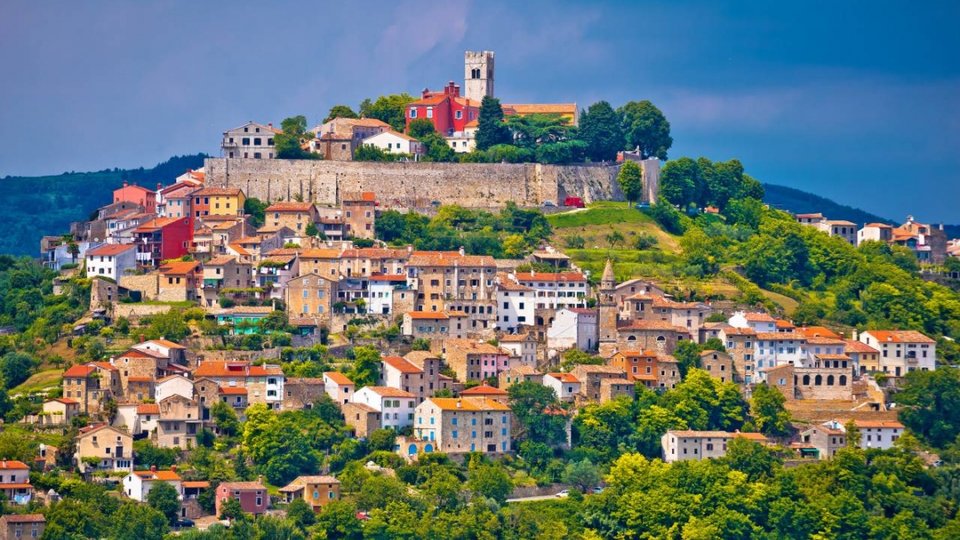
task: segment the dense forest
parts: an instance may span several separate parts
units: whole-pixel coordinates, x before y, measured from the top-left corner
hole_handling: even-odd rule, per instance
[[[168,184],[188,169],[195,169],[203,166],[204,154],[176,156],[149,169],[108,169],[88,173],[66,172],[59,175],[36,177],[19,177],[7,176],[0,181],[6,189],[8,200],[5,223],[5,232],[0,239],[0,253],[37,256],[41,237],[47,235],[57,235],[69,232],[69,224],[74,221],[84,220],[97,208],[111,201],[111,193],[125,181],[134,182],[146,186],[154,186],[158,183]]]

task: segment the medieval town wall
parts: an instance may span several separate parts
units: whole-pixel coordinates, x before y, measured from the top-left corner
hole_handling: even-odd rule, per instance
[[[601,200],[622,200],[622,194],[616,181],[618,167],[609,165],[476,164],[405,162],[395,163],[309,160],[267,160],[208,158],[205,163],[206,182],[208,186],[241,188],[247,196],[267,201],[302,199],[324,205],[338,205],[344,195],[361,191],[375,191],[383,208],[424,208],[435,202],[482,208],[502,207],[510,200],[521,206],[539,206],[548,201],[557,205],[567,196],[582,197],[586,203]]]

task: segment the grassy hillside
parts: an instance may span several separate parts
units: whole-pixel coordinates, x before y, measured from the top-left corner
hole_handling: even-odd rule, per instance
[[[590,272],[593,279],[600,279],[607,258],[613,260],[618,281],[640,278],[653,280],[679,297],[716,298],[738,299],[744,295],[741,290],[722,276],[697,278],[686,275],[682,272],[680,237],[663,231],[649,216],[620,202],[597,202],[586,208],[551,215],[547,218],[554,230],[552,241],[554,245],[564,250],[580,268]],[[789,314],[797,307],[797,301],[781,294],[761,289],[763,295]],[[656,238],[654,246],[640,250],[634,248],[635,240],[642,235]],[[568,248],[571,238],[583,238],[584,248]],[[610,236],[618,231],[624,240],[611,245]]]
[[[110,202],[112,190],[122,185],[125,180],[147,186],[154,186],[157,182],[168,183],[188,169],[201,167],[206,156],[200,154],[187,156],[176,156],[150,169],[116,169],[85,173],[71,172],[53,176],[31,177],[17,177],[7,176],[0,181],[7,195],[4,235],[0,235],[0,253],[37,256],[40,238],[45,235],[54,235],[68,232],[70,222],[86,219],[96,208]]]

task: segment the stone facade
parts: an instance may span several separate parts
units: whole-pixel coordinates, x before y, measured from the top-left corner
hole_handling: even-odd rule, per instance
[[[500,208],[511,200],[522,206],[538,206],[547,201],[557,205],[567,196],[581,197],[586,202],[601,200],[623,200],[622,193],[616,181],[618,167],[598,165],[563,166],[538,164],[469,164],[402,162],[392,163],[315,160],[248,160],[210,158],[205,161],[206,183],[210,186],[241,188],[247,196],[271,201],[293,200],[299,195],[306,201],[333,206],[340,205],[344,194],[365,191],[375,192],[382,208],[422,208],[431,206],[432,202],[482,208]]]

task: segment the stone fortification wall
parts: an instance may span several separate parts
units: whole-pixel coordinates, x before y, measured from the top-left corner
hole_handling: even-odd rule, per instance
[[[247,196],[267,201],[302,199],[324,205],[338,205],[345,193],[364,191],[375,191],[383,207],[413,208],[430,206],[434,201],[444,204],[458,204],[469,207],[501,207],[511,200],[522,206],[538,206],[548,201],[557,204],[567,196],[581,197],[587,202],[609,199],[623,199],[616,181],[617,167],[608,165],[561,166],[533,164],[380,163],[366,162],[291,160],[265,160],[210,158],[205,163],[206,181],[209,186],[242,188]]]

